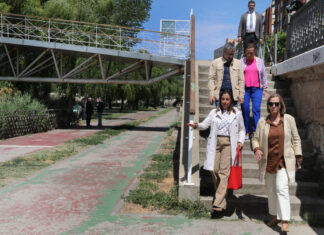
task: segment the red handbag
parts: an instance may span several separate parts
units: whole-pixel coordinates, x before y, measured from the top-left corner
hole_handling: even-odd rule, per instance
[[[240,148],[238,148],[237,152],[234,162],[235,163],[231,166],[231,170],[228,182],[228,184],[227,188],[230,189],[236,190],[242,188],[242,153]]]

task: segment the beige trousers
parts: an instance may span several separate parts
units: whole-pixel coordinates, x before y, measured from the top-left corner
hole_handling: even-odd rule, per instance
[[[231,162],[231,151],[230,138],[228,137],[222,136],[218,136],[217,139],[217,144],[215,158],[214,167],[214,171],[211,171],[212,176],[214,184],[214,187],[216,191],[215,194],[215,199],[213,205],[221,208],[226,209],[226,199],[228,180],[230,174]]]

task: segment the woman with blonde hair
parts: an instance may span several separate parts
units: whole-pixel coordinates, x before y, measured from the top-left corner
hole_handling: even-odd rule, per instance
[[[252,140],[252,144],[254,152],[255,159],[259,161],[260,180],[265,179],[268,193],[268,202],[269,214],[274,217],[268,222],[268,226],[274,226],[281,222],[282,222],[281,230],[285,232],[289,231],[288,223],[290,219],[290,208],[289,189],[288,184],[295,181],[295,172],[300,168],[302,161],[302,155],[301,142],[296,125],[295,119],[290,114],[285,114],[286,108],[283,100],[281,96],[277,94],[272,94],[267,101],[267,110],[269,114],[266,118],[261,118],[258,123],[255,135]]]

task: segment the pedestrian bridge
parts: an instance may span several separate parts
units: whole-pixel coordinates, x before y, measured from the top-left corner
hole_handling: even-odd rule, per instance
[[[75,21],[37,17],[22,15],[1,13],[0,32],[0,80],[7,81],[46,82],[111,84],[137,84],[146,85],[184,73],[184,62],[190,57],[190,42],[191,35],[185,35],[111,25],[107,25]],[[141,69],[146,72],[142,80],[132,80],[124,76]],[[165,73],[157,77],[151,78],[152,67],[165,68]],[[89,70],[97,67],[101,74],[95,77],[89,76]],[[111,71],[111,63],[117,63],[120,68],[119,72]]]

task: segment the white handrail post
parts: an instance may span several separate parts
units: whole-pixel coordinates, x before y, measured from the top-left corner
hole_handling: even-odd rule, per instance
[[[189,133],[188,150],[188,158],[187,175],[187,180],[186,184],[189,185],[193,185],[192,181],[191,183],[192,169],[192,157],[193,141],[194,137],[193,135],[194,129],[191,127],[189,127]],[[194,123],[194,115],[190,115],[189,117],[190,123]]]

